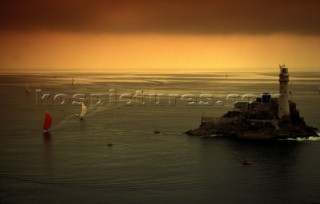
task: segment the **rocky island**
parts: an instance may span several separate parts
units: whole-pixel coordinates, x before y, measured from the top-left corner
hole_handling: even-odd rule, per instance
[[[320,137],[316,132],[318,129],[307,125],[302,117],[300,117],[299,110],[297,110],[296,105],[293,101],[289,100],[289,87],[288,89],[289,76],[288,69],[283,64],[280,68],[279,82],[280,82],[279,98],[272,98],[269,93],[264,93],[253,102],[249,102],[239,101],[234,104],[234,110],[229,111],[220,118],[217,119],[212,117],[202,117],[200,127],[196,129],[187,131],[186,135],[207,137],[224,136],[233,137],[243,139],[262,139],[266,140],[275,139],[300,138],[307,138],[311,136]]]

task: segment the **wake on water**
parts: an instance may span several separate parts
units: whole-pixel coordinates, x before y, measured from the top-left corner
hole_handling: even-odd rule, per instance
[[[61,111],[65,114],[67,114],[61,121],[51,128],[52,129],[58,129],[65,126],[65,124],[69,124],[67,123],[74,121],[73,119],[75,118],[79,120],[78,117],[80,113],[80,110],[79,113],[76,113],[64,110],[59,110]],[[96,108],[88,111],[85,117],[91,117],[99,113],[105,111],[107,111],[112,108],[107,108],[103,107],[105,108]]]

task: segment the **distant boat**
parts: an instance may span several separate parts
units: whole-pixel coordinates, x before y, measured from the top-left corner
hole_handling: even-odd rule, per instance
[[[73,77],[72,79],[72,85],[74,85],[74,81],[75,81]]]
[[[29,84],[26,84],[25,89],[26,93],[30,93],[31,91],[30,87],[29,89]]]
[[[45,113],[45,116],[43,124],[43,134],[48,134],[49,132],[50,127],[52,122],[52,118],[48,111]]]
[[[87,110],[85,105],[84,104],[83,102],[82,105],[81,112],[79,116],[80,116],[80,120],[82,120],[86,114]]]
[[[241,162],[244,166],[251,165],[251,162],[247,160],[245,160]]]
[[[155,134],[161,134],[161,132],[156,130],[157,131],[152,132]]]

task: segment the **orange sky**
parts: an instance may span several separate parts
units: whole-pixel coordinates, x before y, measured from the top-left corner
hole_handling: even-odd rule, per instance
[[[94,69],[104,71],[169,71],[173,72],[190,71],[222,71],[229,70],[248,71],[255,68],[264,69],[272,69],[280,63],[286,63],[289,68],[304,68],[309,69],[320,68],[320,61],[318,57],[320,52],[320,16],[316,8],[320,5],[319,1],[309,0],[303,1],[293,1],[289,4],[282,1],[273,1],[261,3],[251,0],[246,0],[240,4],[233,0],[223,1],[182,1],[178,0],[155,2],[141,0],[131,1],[126,0],[118,1],[88,1],[82,0],[66,3],[62,0],[52,1],[42,1],[34,0],[28,3],[17,0],[1,3],[0,12],[0,70],[85,70]]]
[[[133,34],[129,35],[91,34],[57,33],[29,33],[25,34],[11,34],[2,38],[7,40],[1,41],[0,69],[26,68],[33,70],[64,68],[68,70],[86,70],[90,68],[108,71],[139,71],[143,70],[150,71],[219,71],[226,68],[270,68],[277,67],[278,63],[287,63],[289,67],[303,68],[308,67],[319,67],[320,42],[319,37],[313,36],[263,35],[256,36],[236,35],[225,36],[209,35],[202,36],[194,35],[175,35]]]

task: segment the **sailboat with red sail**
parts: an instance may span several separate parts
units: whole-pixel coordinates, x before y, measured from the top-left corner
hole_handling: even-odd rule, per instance
[[[45,133],[49,133],[49,130],[52,122],[52,118],[48,111],[45,113],[45,116],[43,124],[43,131],[44,135]]]

